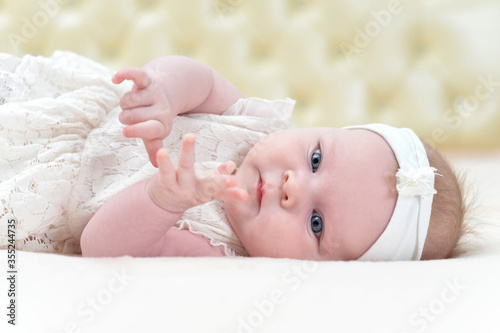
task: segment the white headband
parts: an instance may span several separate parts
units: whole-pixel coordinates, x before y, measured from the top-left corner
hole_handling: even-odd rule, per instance
[[[410,260],[420,260],[426,237],[431,214],[433,195],[437,192],[434,188],[434,177],[436,169],[429,166],[428,158],[422,142],[412,130],[405,128],[396,128],[382,124],[370,124],[368,125],[344,127],[348,129],[364,129],[372,131],[383,137],[393,150],[399,165],[399,170],[396,174],[398,195],[393,214],[385,230],[377,240],[358,260],[367,261],[387,261]]]

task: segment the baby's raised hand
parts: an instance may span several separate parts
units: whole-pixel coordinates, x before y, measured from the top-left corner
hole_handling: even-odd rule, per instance
[[[224,163],[216,169],[208,170],[203,172],[194,169],[194,152],[195,138],[194,134],[187,134],[183,139],[177,170],[169,158],[167,150],[163,148],[157,151],[157,158],[159,170],[149,181],[147,187],[148,192],[152,200],[160,207],[172,213],[177,213],[182,214],[186,210],[192,207],[212,200],[215,198],[225,201],[230,200],[248,200],[248,194],[246,190],[237,187],[236,177],[230,174],[236,169],[235,163],[230,161]]]
[[[112,78],[113,83],[118,84],[126,80],[132,80],[134,83],[132,90],[123,95],[120,101],[120,106],[123,110],[119,117],[120,122],[127,126],[123,130],[123,135],[130,138],[135,137],[143,140],[151,162],[156,167],[158,167],[156,156],[158,150],[163,147],[162,140],[168,136],[172,127],[173,118],[177,115],[175,111],[171,109],[170,103],[159,85],[152,75],[148,74],[145,70],[137,68],[125,68],[116,73]]]

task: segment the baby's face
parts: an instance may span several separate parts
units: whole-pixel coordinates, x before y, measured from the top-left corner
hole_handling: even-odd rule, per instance
[[[225,202],[225,211],[229,221],[243,245],[251,256],[280,257],[314,260],[353,260],[361,256],[380,236],[390,219],[395,205],[397,193],[390,187],[390,179],[394,177],[397,167],[397,163],[391,148],[379,135],[367,130],[322,128],[284,130],[271,134],[257,143],[246,156],[236,174],[239,186],[247,190],[249,194],[248,202],[231,201]]]

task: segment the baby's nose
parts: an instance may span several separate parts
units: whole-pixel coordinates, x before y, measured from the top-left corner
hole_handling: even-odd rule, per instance
[[[297,177],[295,173],[289,170],[286,170],[283,175],[283,182],[282,191],[281,204],[283,208],[289,208],[293,206],[298,198],[298,190],[299,192]]]

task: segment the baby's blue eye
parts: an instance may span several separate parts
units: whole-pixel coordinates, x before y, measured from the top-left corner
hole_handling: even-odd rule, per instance
[[[311,227],[316,236],[319,237],[321,236],[322,229],[323,227],[323,223],[322,219],[320,215],[314,212],[311,218]]]
[[[311,165],[314,173],[315,172],[316,172],[319,167],[321,163],[321,151],[322,150],[318,149],[312,154],[311,159]]]

